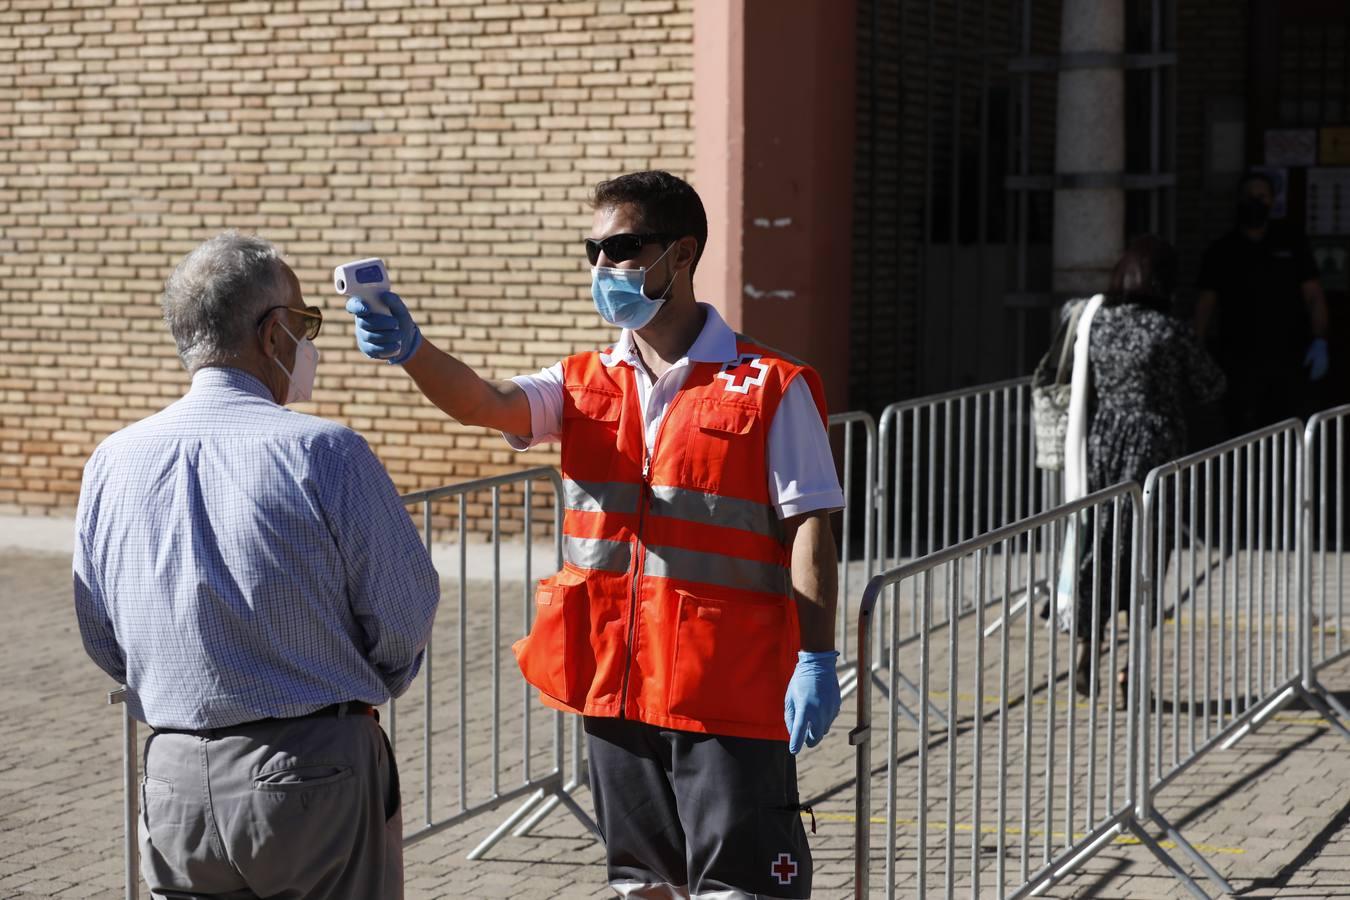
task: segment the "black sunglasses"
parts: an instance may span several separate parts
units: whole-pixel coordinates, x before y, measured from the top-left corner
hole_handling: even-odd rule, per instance
[[[268,308],[258,320],[254,329],[260,327],[270,313],[278,309],[283,309],[304,317],[304,332],[303,337],[313,341],[321,331],[323,316],[320,308],[313,306],[309,306],[302,309],[293,308],[286,305],[277,305]]]
[[[632,259],[641,253],[643,247],[648,244],[665,242],[676,239],[678,236],[665,233],[649,233],[645,234],[621,233],[599,240],[586,238],[585,243],[587,258],[592,266],[597,265],[601,250],[611,262],[624,262]]]

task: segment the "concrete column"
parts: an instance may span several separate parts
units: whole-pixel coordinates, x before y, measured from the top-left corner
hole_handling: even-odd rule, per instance
[[[694,3],[694,72],[693,119],[695,139],[694,185],[703,202],[708,219],[708,240],[695,277],[696,293],[700,299],[717,307],[733,328],[741,328],[740,298],[744,224],[744,120],[745,0],[702,0]]]
[[[1123,0],[1064,0],[1062,11],[1061,48],[1056,131],[1056,186],[1054,202],[1053,287],[1057,293],[1084,297],[1105,289],[1111,269],[1124,251],[1125,203],[1123,180],[1125,165],[1125,101],[1123,55],[1125,44],[1125,12]]]
[[[847,401],[854,133],[855,0],[791,0],[699,0],[694,7],[694,73],[695,183],[709,215],[709,241],[695,279],[698,297],[718,308],[733,327],[812,364],[823,374],[832,411],[844,409]]]

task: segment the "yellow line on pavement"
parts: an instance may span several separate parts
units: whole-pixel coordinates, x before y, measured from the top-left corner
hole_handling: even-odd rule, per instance
[[[1199,629],[1229,631],[1235,627],[1240,631],[1248,631],[1255,622],[1264,626],[1268,632],[1281,633],[1289,632],[1296,633],[1299,626],[1294,622],[1284,622],[1272,615],[1264,618],[1258,617],[1250,620],[1244,615],[1222,619],[1218,618],[1208,619],[1202,616],[1195,617],[1183,615],[1180,620],[1182,627],[1194,626]],[[1312,634],[1336,635],[1338,630],[1337,624],[1313,625]],[[1166,617],[1163,621],[1166,626],[1175,626],[1177,620],[1173,617]],[[1291,616],[1297,611],[1293,609]]]
[[[1238,847],[1223,847],[1197,843],[1192,845],[1200,852],[1233,855],[1245,854],[1245,849]],[[815,812],[816,818],[829,821],[856,822],[856,815],[843,813]],[[1130,834],[1117,835],[1113,843],[1119,845],[1137,845],[1142,842]],[[928,831],[945,831],[948,823],[929,819],[927,825]],[[899,827],[918,828],[918,821],[914,819],[899,819],[895,820]],[[968,823],[957,823],[952,827],[955,831],[969,833],[974,832],[974,827]],[[1020,827],[1010,826],[1002,830],[1008,835],[1020,835],[1024,832]],[[996,826],[980,826],[981,834],[997,834],[999,830]],[[1047,833],[1042,829],[1028,829],[1026,833],[1033,837],[1042,837]],[[1158,840],[1159,845],[1167,849],[1176,849],[1176,843],[1166,840]],[[1050,831],[1050,836],[1056,840],[1062,840],[1067,834],[1062,831]],[[886,825],[886,819],[881,817],[872,817],[868,820],[873,824]],[[1087,833],[1074,833],[1073,837],[1075,841],[1087,837]]]

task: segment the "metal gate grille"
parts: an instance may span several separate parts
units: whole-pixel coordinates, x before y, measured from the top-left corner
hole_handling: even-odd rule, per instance
[[[1126,70],[1126,172],[1118,181],[1127,193],[1127,234],[1153,231],[1170,237],[1175,229],[1175,70],[1173,4],[1158,0],[1125,0],[1127,50],[1118,60],[1060,54],[1061,0],[859,0],[851,405],[876,410],[895,400],[1026,374],[1048,341],[1053,312],[1060,299],[1051,290],[1054,188],[1075,186],[1071,178],[1055,173],[1057,77],[1064,66],[1118,64]]]

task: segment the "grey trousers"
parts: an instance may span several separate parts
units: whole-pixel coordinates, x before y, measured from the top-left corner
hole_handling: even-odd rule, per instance
[[[294,900],[400,900],[403,896],[402,825],[397,771],[379,722],[365,714],[242,725],[205,734],[155,733],[146,742],[139,836],[142,874],[154,897],[175,900],[195,898]]]

